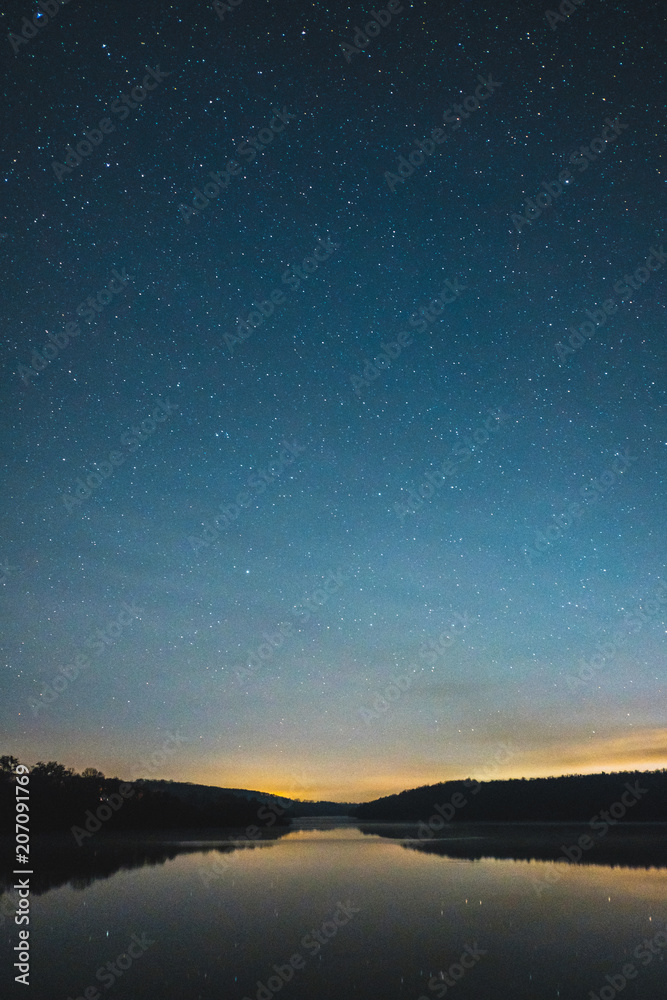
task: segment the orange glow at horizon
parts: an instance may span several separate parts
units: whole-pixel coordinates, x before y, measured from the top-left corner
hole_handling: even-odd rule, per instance
[[[568,733],[570,739],[562,744],[518,747],[512,733],[507,738],[507,744],[496,742],[476,751],[474,761],[469,764],[449,762],[443,765],[422,756],[407,760],[382,762],[376,758],[367,762],[344,760],[335,756],[320,756],[305,765],[281,766],[272,760],[230,762],[223,768],[194,769],[197,776],[190,775],[188,780],[258,790],[286,798],[354,802],[367,801],[411,788],[470,777],[480,780],[531,778],[619,771],[647,771],[667,768],[667,728],[638,730],[585,742]],[[499,753],[498,748],[508,744],[512,753]],[[345,773],[346,781],[341,781],[341,772]]]
[[[621,761],[605,759],[574,766],[570,763],[561,765],[555,764],[521,768],[517,767],[498,768],[493,774],[476,772],[474,768],[465,773],[460,769],[442,768],[427,774],[402,772],[400,776],[381,774],[368,776],[364,782],[342,787],[339,783],[327,783],[324,779],[307,787],[295,787],[294,783],[287,780],[262,781],[260,772],[249,771],[247,780],[237,780],[234,785],[207,771],[187,779],[196,783],[254,790],[289,799],[359,803],[398,793],[404,790],[447,781],[478,777],[480,781],[551,777],[627,771],[653,771],[667,768],[667,755],[660,759],[628,758]]]
[[[33,746],[30,757],[17,748],[19,757],[26,763],[56,759],[80,772],[87,766],[99,767],[106,775],[129,780],[141,776],[268,793],[280,798],[358,803],[422,786],[472,777],[482,781],[625,771],[649,771],[667,768],[667,728],[627,730],[604,736],[595,733],[583,739],[575,729],[531,737],[520,746],[513,733],[495,732],[484,741],[456,748],[456,753],[443,746],[407,753],[399,746],[391,756],[381,755],[373,748],[364,754],[338,753],[336,748],[308,748],[306,757],[295,748],[281,756],[241,753],[221,755],[203,747],[180,749],[144,775],[141,762],[147,758],[130,745],[106,754],[94,743],[59,752],[57,746],[45,751]]]

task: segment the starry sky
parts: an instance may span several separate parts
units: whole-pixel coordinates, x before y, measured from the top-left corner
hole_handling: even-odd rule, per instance
[[[393,12],[356,3],[70,3],[29,23],[37,5],[12,0],[0,13],[4,117],[0,217],[4,478],[0,564],[3,752],[121,775],[169,778],[355,802],[450,777],[512,777],[667,766],[665,696],[665,238],[660,215],[665,187],[664,12],[649,0],[638,17],[628,3],[590,0],[564,17],[534,4],[392,3]]]

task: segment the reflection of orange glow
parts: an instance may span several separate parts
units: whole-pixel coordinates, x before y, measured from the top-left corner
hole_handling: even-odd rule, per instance
[[[296,829],[275,841],[244,844],[224,856],[226,863],[251,876],[260,868],[274,875],[279,872],[285,885],[309,878],[314,886],[331,877],[339,885],[350,878],[350,866],[355,869],[358,885],[365,885],[369,876],[376,884],[368,896],[372,899],[378,882],[386,878],[388,863],[394,871],[412,872],[421,869],[430,875],[424,888],[426,895],[444,872],[452,899],[457,898],[461,908],[488,905],[494,896],[499,904],[496,914],[505,927],[507,911],[526,908],[542,921],[552,919],[556,925],[572,912],[582,912],[592,905],[614,912],[633,907],[635,901],[642,901],[648,923],[664,921],[667,868],[638,868],[601,864],[572,864],[566,861],[518,860],[488,856],[474,861],[407,848],[398,840],[361,833],[357,826],[321,830]],[[202,854],[191,852],[178,855],[173,864],[196,871],[203,865],[212,865],[219,854],[215,850]],[[413,904],[418,907],[423,904],[415,895]]]

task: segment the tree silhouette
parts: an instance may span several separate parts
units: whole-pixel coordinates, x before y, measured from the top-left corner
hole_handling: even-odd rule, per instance
[[[20,762],[16,757],[9,755],[0,756],[0,780],[11,775]]]
[[[258,817],[263,805],[257,799],[238,796],[220,789],[191,785],[189,797],[178,796],[178,783],[162,781],[156,789],[144,781],[125,783],[116,777],[108,778],[97,768],[88,767],[80,774],[56,761],[40,761],[30,770],[30,827],[33,832],[81,828],[95,819],[97,811],[104,806],[103,827],[104,831],[188,828],[263,827],[263,821]],[[15,757],[5,756],[0,759],[0,834],[13,832],[13,810],[11,801],[14,797],[12,772],[19,762]],[[276,826],[288,825],[286,819],[273,817]]]

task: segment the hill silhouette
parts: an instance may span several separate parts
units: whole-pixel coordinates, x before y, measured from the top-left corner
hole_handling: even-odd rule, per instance
[[[204,786],[190,786],[190,796],[176,794],[167,782],[149,783],[140,779],[133,782],[124,782],[116,777],[109,778],[95,768],[87,768],[80,774],[55,761],[37,763],[29,772],[29,804],[30,830],[34,833],[76,828],[82,831],[80,838],[101,829],[107,832],[131,830],[235,828],[262,827],[262,809],[267,811],[267,825],[288,826],[288,820],[258,799]],[[13,771],[19,762],[15,757],[3,756],[0,760],[0,834],[14,833],[15,795]]]
[[[368,821],[428,821],[431,816],[440,817],[447,822],[588,822],[599,817],[599,822],[613,825],[618,822],[667,822],[667,769],[647,772],[631,771],[541,778],[494,780],[481,783],[472,778],[423,786],[350,807],[350,811],[357,819]]]
[[[325,800],[301,800],[259,791],[243,789],[201,785],[188,782],[178,782],[161,779],[150,779],[143,781],[143,786],[156,790],[167,791],[185,802],[201,805],[210,799],[214,799],[220,792],[248,799],[255,800],[268,805],[276,804],[285,809],[284,814],[286,818],[314,816],[337,816],[348,815],[354,804],[333,802]]]
[[[127,783],[117,777],[108,778],[96,768],[88,767],[80,774],[56,761],[38,763],[30,770],[29,791],[30,830],[35,833],[77,828],[84,831],[82,837],[101,828],[106,833],[135,830],[204,829],[217,828],[252,828],[260,830],[289,826],[290,819],[303,816],[336,816],[349,814],[352,804],[290,799],[263,792],[244,789],[232,789],[159,779],[140,779]],[[0,834],[14,833],[15,794],[13,773],[19,762],[15,756],[0,756]]]
[[[289,799],[262,792],[163,780],[124,782],[117,777],[109,778],[95,768],[87,768],[80,774],[55,761],[37,763],[30,771],[30,828],[35,833],[77,828],[111,831],[135,830],[288,827],[291,819],[318,816],[347,816],[366,822],[507,823],[597,822],[608,827],[621,823],[667,822],[667,770],[631,771],[542,778],[480,781],[470,778],[422,786],[362,804]],[[0,835],[14,832],[14,770],[19,762],[14,756],[0,756]]]

